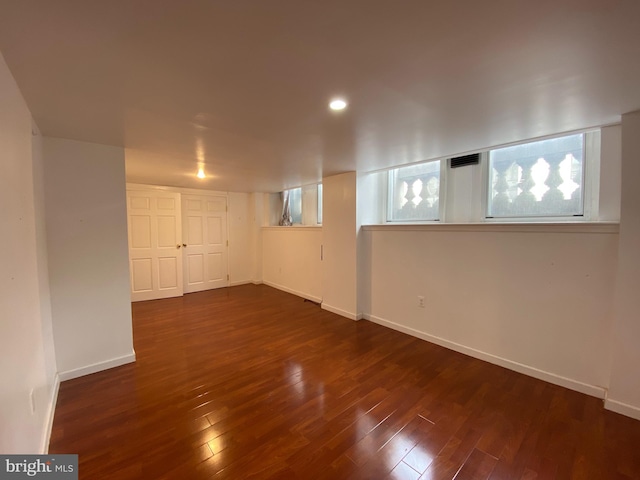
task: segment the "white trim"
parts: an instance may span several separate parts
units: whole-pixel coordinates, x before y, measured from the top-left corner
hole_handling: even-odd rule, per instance
[[[355,314],[329,305],[323,302],[321,305],[321,308],[330,312],[344,317],[353,320],[359,320],[363,318],[362,314]]]
[[[205,195],[228,197],[228,192],[217,191],[204,189],[196,189],[192,188],[157,185],[130,183],[126,183],[126,190],[145,191],[153,190],[156,191],[165,191],[184,194]]]
[[[41,442],[40,450],[41,454],[46,454],[48,453],[53,424],[57,402],[60,383],[60,376],[56,373],[53,384],[47,412],[45,419],[46,423]]]
[[[262,285],[263,283],[263,281],[261,280],[252,280],[248,283],[250,283],[254,285]]]
[[[281,285],[268,281],[263,281],[262,283],[273,288],[304,298],[312,301],[316,303],[321,303],[322,299],[309,294],[292,289],[285,286]]]
[[[228,282],[228,287],[231,287],[255,283],[251,281],[253,280],[242,280],[238,281]]]
[[[267,226],[259,227],[263,230],[315,230],[313,229],[321,230],[323,225],[319,225],[304,225],[282,226]]]
[[[619,222],[580,222],[570,223],[566,222],[524,223],[512,223],[473,223],[455,224],[451,223],[411,224],[366,225],[362,227],[365,231],[413,231],[436,232],[497,232],[520,233],[556,233],[560,234],[571,233],[614,234],[619,234]]]
[[[127,364],[135,362],[136,358],[135,351],[133,353],[101,362],[59,373],[60,382],[76,378],[95,373]]]
[[[370,314],[364,314],[363,318],[373,322],[410,335],[441,346],[470,356],[544,381],[599,398],[604,399],[606,395],[606,389],[602,387],[588,384],[529,366],[462,345],[439,337],[422,332]]]
[[[633,418],[640,421],[640,408],[614,400],[610,400],[609,398],[606,398],[604,404],[604,409],[614,412]]]

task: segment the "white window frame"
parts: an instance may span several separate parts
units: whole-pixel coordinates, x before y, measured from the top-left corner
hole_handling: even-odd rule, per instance
[[[384,192],[386,199],[384,203],[384,209],[383,213],[384,223],[389,224],[433,224],[444,223],[446,203],[447,169],[447,158],[436,159],[412,163],[395,167],[387,170],[386,173],[387,178],[385,183],[386,191]],[[439,170],[440,180],[438,200],[438,219],[401,219],[395,220],[390,217],[393,210],[393,197],[394,193],[393,176],[394,171],[402,168],[421,165],[435,162],[439,162]]]
[[[492,223],[575,223],[595,221],[598,217],[600,157],[600,129],[582,131],[568,132],[499,146],[489,149],[481,156],[482,174],[480,175],[482,183],[480,187],[481,197],[481,212],[482,218],[476,219],[481,222]],[[579,216],[567,215],[532,216],[494,217],[488,216],[489,208],[488,196],[490,187],[489,156],[491,150],[512,146],[519,145],[556,138],[560,138],[577,134],[584,134],[583,155],[583,177],[582,190],[583,214]]]

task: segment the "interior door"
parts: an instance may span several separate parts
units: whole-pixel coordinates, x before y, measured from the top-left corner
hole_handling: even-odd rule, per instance
[[[201,195],[182,195],[183,240],[185,245],[183,253],[184,265],[184,292],[188,293],[228,286],[227,223],[227,199],[223,196]]]
[[[183,282],[181,226],[180,194],[160,191],[143,191],[127,190],[127,197],[129,248],[132,301],[138,301],[181,296],[183,292]]]

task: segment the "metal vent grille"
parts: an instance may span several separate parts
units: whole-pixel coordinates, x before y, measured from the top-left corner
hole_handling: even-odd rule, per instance
[[[454,157],[450,159],[450,167],[455,168],[464,166],[471,165],[479,164],[480,156],[479,152],[474,154],[464,155],[465,156]]]

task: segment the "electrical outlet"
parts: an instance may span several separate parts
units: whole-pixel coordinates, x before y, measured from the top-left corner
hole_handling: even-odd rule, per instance
[[[36,408],[34,393],[34,391],[35,390],[31,389],[30,394],[30,403],[31,411],[32,415],[35,414]]]
[[[423,296],[419,296],[417,297],[418,301],[418,306],[422,308],[425,308],[425,297]]]

